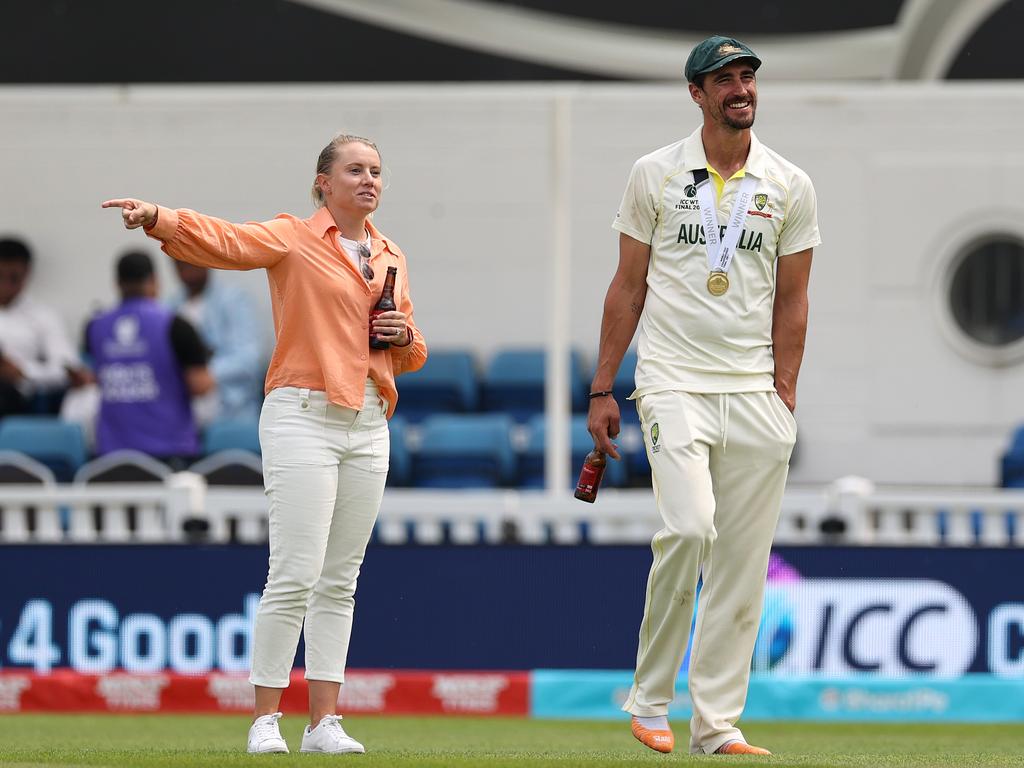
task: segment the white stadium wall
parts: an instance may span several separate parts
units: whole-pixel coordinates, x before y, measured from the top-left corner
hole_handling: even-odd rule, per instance
[[[616,234],[609,228],[633,159],[692,131],[699,117],[682,86],[493,86],[0,88],[0,232],[25,236],[38,255],[33,293],[59,306],[75,336],[89,311],[112,301],[112,258],[129,247],[156,248],[140,234],[121,231],[117,213],[98,209],[106,197],[132,195],[240,221],[310,211],[309,189],[318,152],[337,128],[375,138],[383,151],[389,185],[376,222],[408,255],[418,320],[433,347],[471,347],[483,361],[496,348],[544,343],[553,234],[552,197],[553,99],[561,93],[571,100],[571,343],[593,361],[603,296],[616,262]],[[997,481],[997,461],[1013,425],[1024,421],[1024,363],[997,366],[970,359],[945,329],[939,275],[945,260],[973,237],[994,228],[1024,237],[1024,195],[1014,183],[1024,171],[1024,155],[1014,128],[1024,117],[1024,86],[1002,85],[773,86],[761,85],[757,132],[763,141],[808,171],[817,187],[822,238],[812,274],[810,331],[799,397],[800,449],[791,477],[796,482],[824,482],[854,472],[885,483],[991,484]],[[232,275],[269,308],[262,274]],[[165,289],[174,283],[168,263],[160,261]]]

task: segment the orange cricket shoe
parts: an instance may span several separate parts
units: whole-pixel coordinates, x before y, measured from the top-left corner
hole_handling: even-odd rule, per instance
[[[770,751],[759,747],[753,746],[741,741],[730,741],[725,744],[716,750],[715,754],[738,755],[772,755]]]
[[[662,753],[669,753],[673,751],[674,747],[674,736],[671,730],[655,730],[644,727],[640,724],[634,715],[631,719],[631,727],[632,733],[636,739],[649,748]]]

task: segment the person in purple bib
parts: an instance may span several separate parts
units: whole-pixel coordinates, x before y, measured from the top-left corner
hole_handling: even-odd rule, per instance
[[[183,468],[201,453],[199,438],[191,406],[191,396],[209,393],[216,385],[207,367],[209,353],[193,326],[157,301],[157,285],[152,259],[143,252],[128,252],[117,261],[116,274],[121,301],[117,307],[93,318],[86,327],[85,346],[92,360],[101,394],[101,404],[96,427],[96,445],[99,456],[121,449],[135,449],[160,459],[177,469]]]

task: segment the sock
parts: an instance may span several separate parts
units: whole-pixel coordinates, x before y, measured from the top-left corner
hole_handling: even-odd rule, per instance
[[[643,717],[635,716],[638,723],[645,728],[652,730],[670,730],[667,718],[667,716]]]

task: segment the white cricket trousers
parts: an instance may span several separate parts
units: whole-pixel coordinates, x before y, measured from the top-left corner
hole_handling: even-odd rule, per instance
[[[376,386],[368,379],[363,407],[359,412],[329,403],[324,392],[290,387],[274,389],[265,399],[260,420],[260,441],[262,449],[266,492],[269,499],[269,573],[254,623],[251,684],[274,688],[287,688],[303,621],[306,642],[305,677],[314,680],[343,682],[353,614],[357,577],[382,499],[389,462],[389,435],[386,417],[387,403],[379,396]]]
[[[790,456],[796,437],[796,421],[777,393],[705,394],[668,391],[642,396],[638,404],[656,500],[664,525],[652,541],[653,561],[648,582],[634,684],[623,709],[637,716],[666,716],[688,642],[698,578],[703,577],[687,679],[693,708],[690,752],[712,753],[729,740],[744,738],[735,725],[743,709],[749,681],[751,659],[759,625],[770,549],[780,510]]]

